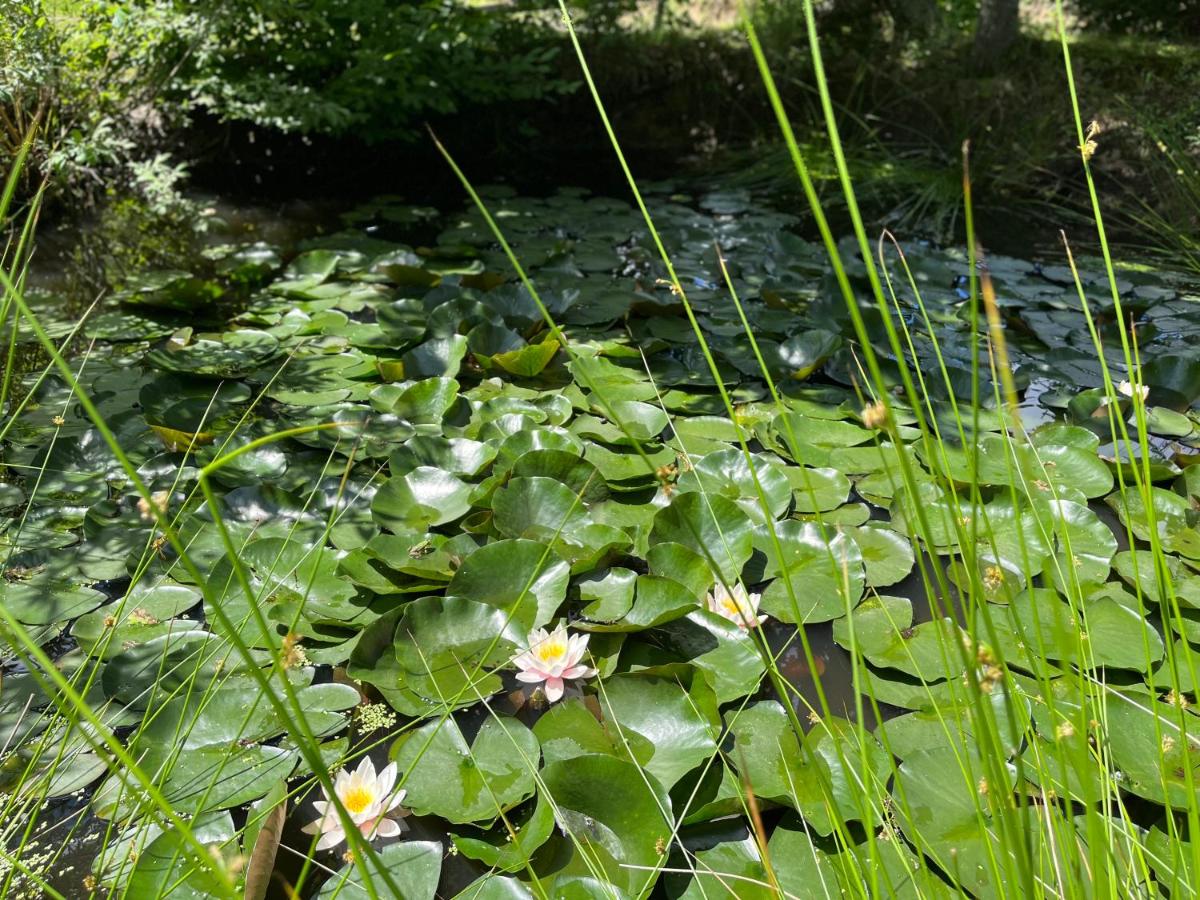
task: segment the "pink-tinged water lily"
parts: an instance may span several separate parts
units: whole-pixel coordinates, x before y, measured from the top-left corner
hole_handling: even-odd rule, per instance
[[[396,819],[409,815],[408,811],[399,806],[407,791],[393,792],[397,776],[396,763],[391,763],[377,774],[371,759],[365,756],[354,771],[340,770],[334,780],[334,789],[338,799],[365,838],[392,837],[401,834],[405,827]],[[302,828],[304,833],[321,835],[316,845],[316,850],[325,850],[342,842],[346,837],[341,818],[326,793],[326,799],[312,804],[321,817]]]
[[[759,614],[760,594],[749,594],[742,583],[735,584],[731,592],[723,583],[718,583],[706,596],[706,606],[708,610],[733,622],[744,629],[756,628],[770,617],[765,614]]]
[[[544,683],[544,691],[548,702],[555,702],[564,695],[564,681],[594,676],[598,670],[581,664],[589,639],[587,635],[568,635],[565,625],[561,623],[549,634],[544,628],[535,629],[528,637],[529,649],[513,658],[513,662],[520,670],[516,676],[520,681],[531,684]]]

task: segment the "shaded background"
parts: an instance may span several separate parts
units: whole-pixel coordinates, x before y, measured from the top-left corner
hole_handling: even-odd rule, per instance
[[[477,180],[504,180],[533,193],[569,183],[623,196],[625,191],[555,6],[543,3],[397,3],[390,0],[120,0],[0,0],[0,168],[7,169],[27,135],[35,134],[24,194],[46,187],[45,234],[75,255],[82,290],[116,287],[125,273],[193,255],[192,229],[212,198],[276,205],[286,217],[309,217],[383,193],[453,207],[464,199],[427,137],[432,127]],[[982,233],[993,245],[1048,244],[1062,225],[1081,222],[1087,208],[1054,13],[1048,0],[821,0],[817,22],[858,189],[873,227],[887,226],[904,236],[961,242],[961,148],[970,139]],[[618,132],[640,178],[673,178],[767,191],[784,207],[803,208],[732,1],[592,0],[570,8]],[[1100,127],[1094,163],[1118,240],[1184,265],[1199,267],[1200,1],[1065,0],[1066,21],[1085,118]],[[838,192],[819,116],[800,1],[764,0],[749,7],[811,165],[837,222]]]

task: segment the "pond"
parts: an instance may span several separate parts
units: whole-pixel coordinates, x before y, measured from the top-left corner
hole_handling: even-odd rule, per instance
[[[571,188],[538,198],[495,186],[481,195],[538,293],[529,293],[479,211],[377,198],[333,218],[321,210],[293,229],[232,207],[191,271],[145,271],[83,319],[53,299],[48,271],[29,292],[46,337],[65,349],[69,380],[24,327],[3,435],[5,657],[0,707],[10,853],[25,862],[9,886],[37,895],[38,878],[62,895],[213,896],[243,877],[252,896],[368,896],[395,880],[405,897],[660,896],[813,896],[813,883],[913,896],[988,895],[1015,863],[991,853],[995,830],[1019,819],[1046,865],[1089,866],[1101,821],[1112,841],[1132,831],[1160,852],[1146,863],[1115,854],[1121,884],[1196,884],[1177,837],[1196,796],[1193,641],[1200,641],[1200,352],[1200,290],[1182,274],[1131,264],[1117,270],[1116,292],[1142,364],[1128,371],[1117,306],[1100,260],[1079,259],[1079,279],[1059,260],[987,255],[1007,356],[972,317],[971,263],[962,249],[880,244],[891,317],[879,313],[857,245],[844,240],[841,256],[890,394],[883,412],[825,251],[798,218],[745,191],[694,190],[666,181],[645,190],[683,296],[631,203]],[[399,773],[406,832],[376,839],[370,864],[347,862],[344,843],[314,851],[318,769],[356,769],[364,756]],[[554,645],[530,634],[560,624],[588,641],[557,696],[524,652]],[[30,660],[39,653],[82,701],[73,706]],[[1117,436],[1141,417],[1149,437],[1133,454]],[[1014,381],[1020,432],[1001,402],[1004,374]],[[771,867],[753,831],[769,825]],[[902,389],[906,372],[921,389],[915,407]],[[148,776],[132,778],[117,746]],[[163,808],[190,823],[192,844]]]

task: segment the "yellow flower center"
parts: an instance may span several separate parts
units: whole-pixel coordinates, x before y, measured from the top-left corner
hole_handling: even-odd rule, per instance
[[[565,655],[567,648],[565,643],[559,640],[548,640],[542,642],[536,647],[534,652],[539,659],[544,662],[549,662],[558,659]]]
[[[343,804],[350,814],[360,814],[374,802],[374,792],[365,787],[357,786],[349,789],[342,798]]]
[[[737,602],[733,597],[726,597],[721,600],[722,607],[729,613],[740,617],[743,615],[743,611]]]

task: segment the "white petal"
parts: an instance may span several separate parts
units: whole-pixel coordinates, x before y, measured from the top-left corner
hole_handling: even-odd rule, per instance
[[[584,635],[576,635],[571,637],[565,665],[569,668],[577,665],[586,652],[587,646],[588,636]]]
[[[355,824],[360,826],[364,823],[370,822],[379,816],[381,812],[381,804],[377,801],[370,804],[362,811],[356,814],[351,814],[351,819]]]
[[[392,797],[387,806],[386,812],[391,812],[401,805],[407,793],[407,789],[401,789]]]
[[[373,761],[369,755],[362,758],[354,774],[365,782],[369,781],[373,783],[376,777],[376,773]]]
[[[402,829],[398,823],[389,818],[383,818],[377,823],[374,834],[377,837],[385,838],[398,836]]]
[[[391,762],[377,775],[376,782],[377,791],[381,798],[386,797],[392,793],[397,777],[397,766],[395,762]]]
[[[538,671],[531,670],[516,673],[516,677],[520,682],[535,684],[544,681],[548,676],[546,673]]]
[[[557,701],[563,696],[564,690],[564,684],[562,678],[551,678],[546,681],[544,688],[545,693],[548,701],[552,703]]]
[[[315,849],[319,851],[331,848],[342,842],[345,838],[344,832],[339,828],[328,831],[317,842]]]

